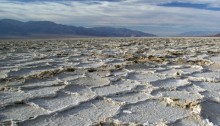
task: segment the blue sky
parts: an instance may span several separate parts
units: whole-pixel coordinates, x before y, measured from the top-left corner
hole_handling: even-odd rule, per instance
[[[124,27],[160,35],[171,35],[189,31],[220,31],[220,0],[0,0],[0,19],[8,18],[15,19],[23,21],[36,20],[42,20],[53,21],[57,23],[65,24],[70,25],[90,27],[99,26],[103,26]]]

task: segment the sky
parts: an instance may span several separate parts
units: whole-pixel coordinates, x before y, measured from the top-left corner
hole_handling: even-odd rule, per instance
[[[0,0],[0,19],[14,19],[22,21],[52,21],[60,24],[64,24],[78,26],[91,27],[104,26],[119,27],[123,27],[155,34],[164,36],[169,35],[173,35],[189,31],[220,31],[220,0]]]

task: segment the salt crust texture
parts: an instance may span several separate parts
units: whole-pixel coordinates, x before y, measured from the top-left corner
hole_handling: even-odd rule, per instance
[[[96,38],[86,39],[37,40],[8,40],[0,41],[0,126],[88,126],[122,126],[120,125],[141,126],[216,126],[220,125],[220,39],[216,38]]]

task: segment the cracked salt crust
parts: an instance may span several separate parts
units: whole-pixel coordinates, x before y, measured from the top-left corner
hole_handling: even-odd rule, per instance
[[[190,84],[190,82],[186,79],[179,79],[171,78],[173,79],[168,79],[160,80],[153,82],[151,82],[152,86],[162,88],[175,88],[180,86],[184,86],[188,84]]]
[[[114,125],[121,125],[174,126],[178,125],[185,126],[215,126],[220,125],[220,114],[219,110],[220,104],[219,67],[220,69],[219,54],[220,40],[217,38],[114,38],[85,38],[87,39],[39,40],[14,40],[0,41],[0,83],[0,125],[37,126],[59,126],[74,125],[78,126],[103,125],[107,126]]]
[[[131,123],[142,124],[146,122],[147,120],[149,123],[150,124],[155,124],[158,122],[172,122],[178,119],[185,117],[190,114],[189,111],[181,108],[175,107],[166,106],[166,105],[156,100],[149,100],[141,102],[134,104],[128,105],[126,106],[126,110],[132,112],[130,113],[120,113],[112,118],[115,119],[116,119],[124,123]]]

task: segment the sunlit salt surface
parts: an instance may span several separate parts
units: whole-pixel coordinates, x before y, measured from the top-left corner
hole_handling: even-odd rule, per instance
[[[102,126],[127,125],[134,126],[138,125],[151,126],[220,126],[220,39],[218,38],[91,38],[86,38],[82,39],[39,40],[0,40],[0,126],[74,126]]]

